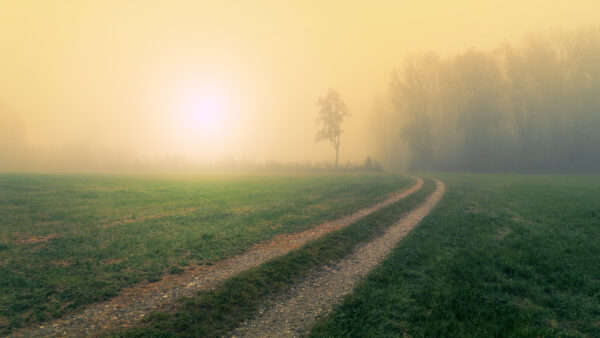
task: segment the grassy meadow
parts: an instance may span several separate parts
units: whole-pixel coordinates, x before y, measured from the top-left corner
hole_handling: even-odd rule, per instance
[[[124,286],[146,281],[156,281],[167,273],[181,273],[189,264],[207,264],[241,252],[256,243],[278,234],[301,231],[326,220],[336,218],[383,199],[389,193],[410,185],[413,180],[396,174],[309,174],[178,176],[76,175],[34,175],[0,174],[0,291],[0,333],[28,324],[62,316],[66,312],[113,296]]]
[[[448,191],[436,209],[400,244],[389,258],[379,267],[330,315],[319,322],[312,330],[312,336],[434,336],[438,337],[461,336],[487,337],[492,336],[600,336],[600,176],[468,175],[436,175],[447,183]]]

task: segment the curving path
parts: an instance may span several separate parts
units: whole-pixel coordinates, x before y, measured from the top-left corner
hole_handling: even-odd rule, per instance
[[[441,199],[445,191],[445,186],[443,182],[436,180],[437,185],[436,189],[427,199],[424,203],[404,216],[394,225],[388,228],[383,235],[371,241],[360,245],[351,255],[334,265],[315,272],[302,282],[294,287],[289,294],[276,297],[265,306],[258,317],[246,322],[240,327],[234,330],[232,336],[237,337],[284,337],[306,335],[316,320],[330,312],[333,305],[342,301],[343,297],[351,292],[365,276],[369,272],[383,261],[400,241],[426,216],[431,212]]]
[[[8,337],[87,336],[98,336],[110,329],[129,327],[136,324],[147,314],[153,311],[169,309],[178,297],[194,295],[197,291],[210,289],[226,279],[300,247],[308,242],[353,223],[359,219],[368,215],[402,199],[421,189],[424,182],[419,178],[414,177],[416,181],[414,185],[391,195],[384,200],[372,206],[361,209],[351,214],[335,220],[325,222],[315,227],[296,234],[280,235],[267,242],[257,244],[243,254],[218,262],[211,266],[194,266],[181,275],[168,275],[158,282],[150,284],[138,285],[125,289],[117,296],[105,302],[90,305],[81,311],[33,328],[26,328],[15,331]]]

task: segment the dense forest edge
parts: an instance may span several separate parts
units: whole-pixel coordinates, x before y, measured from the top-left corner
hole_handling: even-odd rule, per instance
[[[433,53],[414,55],[406,58],[401,66],[392,72],[388,98],[375,100],[373,134],[377,136],[377,155],[387,168],[420,170],[475,172],[523,172],[568,173],[597,172],[600,168],[600,25],[574,31],[531,35],[516,46],[504,44],[491,51],[472,50],[453,56],[441,57]]]

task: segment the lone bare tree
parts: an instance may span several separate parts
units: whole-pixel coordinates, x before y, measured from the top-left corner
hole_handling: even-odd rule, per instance
[[[332,89],[330,89],[325,97],[319,98],[317,104],[320,107],[316,121],[319,128],[315,141],[318,142],[324,140],[329,140],[336,152],[335,167],[338,168],[339,155],[340,137],[342,132],[341,125],[345,117],[349,116],[349,109],[342,100],[339,93]]]

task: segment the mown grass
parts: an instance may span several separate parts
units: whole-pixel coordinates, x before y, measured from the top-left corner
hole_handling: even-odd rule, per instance
[[[268,296],[282,291],[307,276],[310,270],[324,266],[349,254],[357,244],[369,240],[400,219],[401,215],[413,209],[425,200],[435,187],[435,182],[427,180],[421,190],[402,200],[368,216],[342,229],[324,236],[307,244],[301,248],[272,260],[229,279],[214,290],[199,292],[197,296],[180,300],[179,306],[173,312],[157,312],[148,316],[144,324],[139,327],[112,334],[118,337],[169,337],[173,336],[190,337],[221,336],[253,315]]]
[[[397,175],[375,174],[319,174],[232,176],[173,176],[167,177],[96,175],[26,175],[0,174],[0,335],[20,326],[62,316],[65,312],[114,296],[122,287],[144,281],[157,281],[166,273],[180,273],[188,264],[207,264],[243,251],[253,244],[279,234],[300,231],[325,220],[335,218],[381,200],[389,193],[410,185],[411,179]]]
[[[454,175],[439,175],[448,185],[447,194],[438,206],[398,247],[389,258],[379,267],[329,316],[318,323],[311,332],[313,337],[382,336],[434,336],[438,337],[471,336],[485,337],[496,336],[600,336],[600,176]]]

